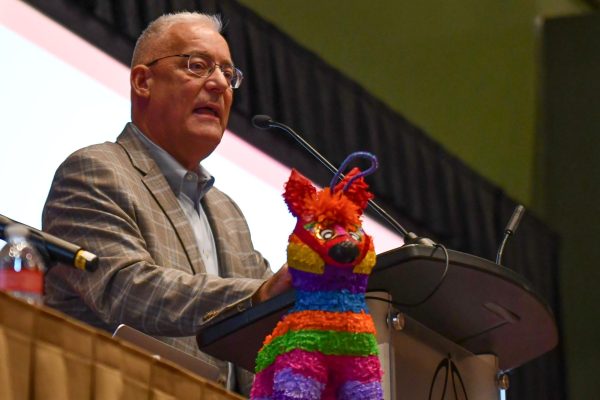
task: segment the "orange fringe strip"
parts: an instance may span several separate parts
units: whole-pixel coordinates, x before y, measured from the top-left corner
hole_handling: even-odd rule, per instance
[[[309,311],[301,311],[286,315],[277,325],[271,334],[265,338],[263,345],[267,345],[275,338],[283,335],[289,331],[313,330],[328,331],[335,331],[355,333],[376,333],[374,324],[370,315],[364,312],[359,313],[347,312],[340,313],[338,312],[307,310]]]

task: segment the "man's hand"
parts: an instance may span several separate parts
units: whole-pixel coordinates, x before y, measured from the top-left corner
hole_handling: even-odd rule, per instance
[[[253,304],[257,304],[290,290],[292,287],[292,282],[290,273],[289,273],[287,264],[284,264],[277,272],[261,285],[257,292],[252,297]]]

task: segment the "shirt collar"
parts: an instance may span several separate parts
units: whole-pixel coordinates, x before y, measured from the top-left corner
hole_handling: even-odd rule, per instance
[[[161,171],[176,196],[184,194],[196,203],[200,201],[205,194],[211,189],[214,184],[215,178],[203,167],[199,163],[195,171],[190,171],[185,168],[167,152],[151,140],[134,124],[130,123],[134,134],[138,137],[148,150],[151,156]]]

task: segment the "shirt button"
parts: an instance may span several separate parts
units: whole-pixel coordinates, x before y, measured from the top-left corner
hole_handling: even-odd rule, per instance
[[[192,181],[194,178],[192,174],[190,173],[186,173],[185,178],[188,181]]]

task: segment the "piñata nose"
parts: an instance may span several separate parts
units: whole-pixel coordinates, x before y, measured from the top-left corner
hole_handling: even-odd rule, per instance
[[[328,255],[334,260],[340,263],[346,264],[354,261],[359,254],[359,250],[357,246],[353,242],[349,241],[345,241],[340,243],[339,243],[330,248]]]

